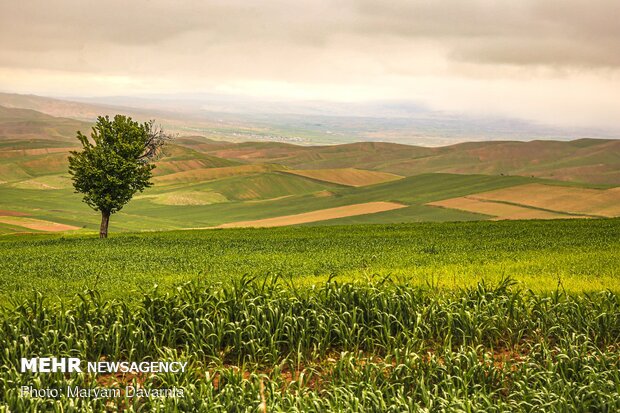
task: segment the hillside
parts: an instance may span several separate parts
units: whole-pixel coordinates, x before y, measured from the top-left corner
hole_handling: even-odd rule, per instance
[[[29,150],[34,151],[46,148],[60,148],[76,146],[75,134],[77,130],[88,131],[91,124],[71,119],[50,116],[33,110],[12,108],[0,106],[0,148],[4,152],[8,150]]]
[[[261,163],[266,162],[279,163],[297,169],[355,168],[374,170],[407,176],[432,172],[468,174],[517,175],[596,184],[620,185],[620,140],[581,139],[576,141],[486,142],[467,143],[435,148],[418,147],[384,142],[369,142],[328,146],[308,147],[273,143],[269,144],[252,142],[227,144],[202,142],[198,144],[203,151],[222,158]]]
[[[315,225],[504,219],[544,219],[614,217],[619,215],[620,193],[615,189],[620,181],[620,141],[598,140],[467,143],[437,148],[428,148],[381,142],[323,146],[303,146],[272,142],[227,142],[192,135],[180,137],[170,144],[156,164],[154,186],[141,193],[112,220],[112,231],[248,226]],[[92,231],[98,227],[98,215],[81,202],[81,197],[74,193],[67,171],[67,153],[76,147],[75,130],[88,133],[90,125],[85,122],[51,116],[32,110],[0,107],[0,233],[64,231]]]

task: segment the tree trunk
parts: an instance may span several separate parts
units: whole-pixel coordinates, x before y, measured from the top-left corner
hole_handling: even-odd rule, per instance
[[[110,215],[110,213],[105,211],[101,211],[102,219],[101,218],[100,233],[100,238],[107,238],[108,234],[108,227]]]

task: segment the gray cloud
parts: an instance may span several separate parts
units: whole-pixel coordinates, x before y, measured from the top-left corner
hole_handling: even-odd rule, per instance
[[[381,4],[362,0],[358,5],[360,19],[357,28],[359,33],[378,33],[394,35],[412,39],[419,38],[435,39],[446,46],[450,57],[457,60],[493,64],[572,66],[596,67],[601,66],[620,67],[620,2],[605,0],[582,1],[578,0],[551,0],[483,1],[479,0],[424,2],[392,1]]]
[[[96,1],[92,0],[36,1],[3,2],[0,8],[0,43],[2,64],[45,67],[47,61],[36,58],[35,54],[46,51],[71,52],[74,57],[101,46],[105,60],[96,64],[114,65],[106,56],[106,48],[112,45],[159,50],[165,60],[169,48],[165,45],[190,38],[193,44],[178,45],[181,52],[191,50],[200,58],[205,50],[221,45],[259,44],[265,48],[286,51],[287,47],[327,47],[334,38],[349,36],[351,47],[364,49],[368,38],[394,36],[413,43],[421,39],[432,40],[444,47],[449,58],[490,64],[495,63],[522,65],[615,66],[620,65],[620,2],[613,0],[521,0],[517,2],[481,0],[409,1],[400,0],[382,1],[235,1]],[[64,55],[67,67],[81,62]],[[57,68],[52,58],[50,64]]]
[[[537,78],[551,90],[565,88],[568,83],[558,86],[558,80],[573,72],[581,74],[579,90],[587,90],[586,84],[594,79],[598,90],[617,90],[620,67],[620,3],[616,0],[416,0],[320,0],[275,1],[227,0],[105,0],[23,0],[0,2],[0,83],[5,79],[21,90],[33,85],[57,83],[57,89],[64,86],[70,94],[105,93],[107,79],[152,89],[207,89],[221,85],[278,82],[311,92],[320,84],[328,92],[333,85],[367,90],[365,98],[381,97],[385,90],[401,98],[435,96],[430,85],[459,84],[463,91],[476,89],[462,82],[485,80],[489,90],[498,90],[497,79],[504,79],[503,91],[522,87],[511,83]],[[617,115],[615,110],[607,110],[609,117]],[[598,100],[607,102],[612,100],[607,96]]]

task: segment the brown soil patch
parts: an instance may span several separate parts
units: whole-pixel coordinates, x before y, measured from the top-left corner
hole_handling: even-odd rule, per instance
[[[357,204],[320,210],[304,213],[277,217],[259,220],[234,222],[223,224],[216,228],[252,227],[273,227],[300,224],[346,217],[369,214],[387,211],[406,207],[406,205],[392,202],[368,202],[370,203]]]
[[[580,214],[613,217],[620,216],[620,191],[616,188],[605,190],[537,184],[528,184],[467,196],[470,198],[479,200],[511,202],[520,205],[579,215]]]
[[[95,382],[96,381],[98,385],[105,387],[116,387],[120,385],[123,386],[132,384],[135,380],[136,383],[141,386],[145,383],[147,378],[145,374],[141,373],[109,373],[107,374],[103,374],[96,376]]]
[[[28,214],[16,211],[6,210],[0,210],[0,217],[3,216],[27,216]]]
[[[403,177],[395,174],[351,168],[339,168],[335,169],[300,170],[288,170],[285,172],[326,182],[349,186],[358,187],[370,185],[402,179]]]
[[[453,209],[493,216],[493,220],[541,219],[553,219],[578,218],[578,216],[562,214],[540,210],[490,201],[483,201],[467,196],[428,203],[427,205]]]
[[[5,150],[0,153],[0,158],[15,158],[19,157],[28,156],[42,155],[56,153],[67,153],[73,150],[80,149],[76,147],[65,147],[63,148],[45,148],[25,149],[21,149]]]
[[[76,230],[80,228],[78,227],[49,221],[30,218],[12,217],[0,216],[0,222],[10,225],[18,226],[34,230],[50,232],[56,232],[63,231]]]
[[[533,174],[536,176],[564,181],[587,182],[606,184],[618,184],[620,181],[620,168],[616,167],[612,164],[597,164],[595,165],[588,165],[555,169],[551,171],[540,171]]]

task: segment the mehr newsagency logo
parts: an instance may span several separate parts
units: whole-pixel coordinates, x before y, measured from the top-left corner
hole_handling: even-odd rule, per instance
[[[179,361],[85,361],[78,358],[35,357],[33,358],[20,358],[21,373],[79,373],[102,374],[144,374],[167,373],[184,373],[188,363]],[[62,396],[84,398],[141,397],[184,397],[183,389],[174,387],[170,388],[150,389],[143,388],[138,385],[127,385],[122,388],[118,387],[90,387],[68,386],[64,388],[37,388],[31,385],[23,385],[20,390],[21,397],[52,398],[57,398]]]

